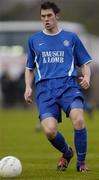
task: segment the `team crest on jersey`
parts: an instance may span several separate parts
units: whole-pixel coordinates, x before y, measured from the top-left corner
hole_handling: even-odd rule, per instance
[[[64,46],[68,47],[70,44],[71,43],[67,40],[66,40],[62,43],[64,43]]]

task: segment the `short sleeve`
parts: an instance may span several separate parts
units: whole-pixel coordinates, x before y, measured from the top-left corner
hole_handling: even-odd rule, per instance
[[[29,38],[28,43],[27,55],[27,59],[26,68],[31,69],[31,70],[35,68],[35,55],[36,57],[35,53],[32,40],[33,39]]]
[[[80,65],[86,64],[92,61],[92,59],[90,55],[88,53],[86,49],[81,41],[77,35],[75,35],[75,42],[74,51],[74,55],[77,67],[78,66],[82,66]]]

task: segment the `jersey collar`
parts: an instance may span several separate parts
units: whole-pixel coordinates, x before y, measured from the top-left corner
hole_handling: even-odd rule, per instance
[[[46,32],[46,29],[43,30],[43,33],[47,35],[52,36],[59,34],[62,30],[62,28],[60,28],[57,33],[50,34]]]

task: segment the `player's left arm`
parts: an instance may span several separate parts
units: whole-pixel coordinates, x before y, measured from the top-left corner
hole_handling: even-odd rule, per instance
[[[86,64],[85,64],[81,66],[82,75],[83,76],[79,77],[80,82],[80,86],[84,89],[86,90],[87,89],[90,87],[90,80],[91,72],[90,67],[90,63]]]

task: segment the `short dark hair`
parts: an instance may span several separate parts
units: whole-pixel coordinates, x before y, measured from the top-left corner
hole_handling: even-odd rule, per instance
[[[40,13],[42,9],[44,10],[48,9],[52,9],[55,14],[60,13],[60,8],[53,2],[51,2],[47,1],[41,4]]]

